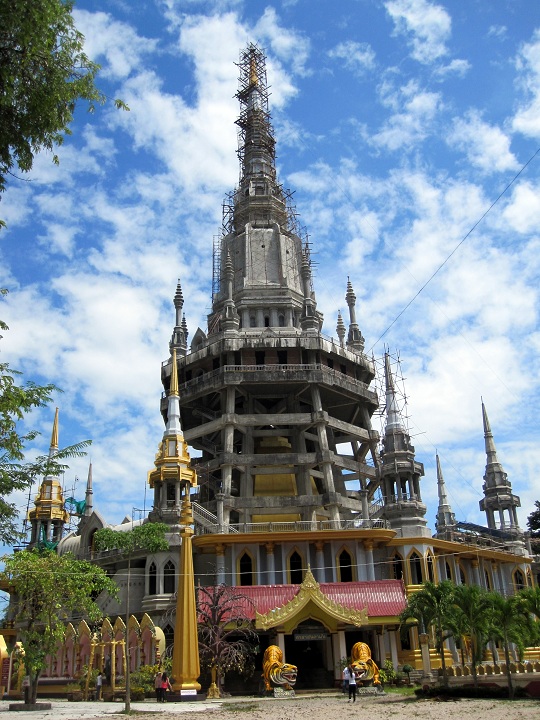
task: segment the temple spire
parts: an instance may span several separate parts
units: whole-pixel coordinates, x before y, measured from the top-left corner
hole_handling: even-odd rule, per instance
[[[456,527],[456,519],[449,502],[446,487],[440,462],[439,455],[436,453],[436,468],[437,476],[438,496],[439,502],[435,525],[437,536],[442,536]]]
[[[184,304],[184,299],[180,279],[178,279],[176,290],[173,300],[173,302],[175,309],[175,324],[169,346],[172,355],[173,348],[177,351],[179,355],[185,355],[187,351],[187,327],[185,321],[185,317],[182,312]]]
[[[347,290],[345,298],[349,308],[350,322],[349,331],[346,345],[360,351],[364,351],[365,340],[360,331],[356,317],[356,298],[350,278],[348,278],[347,286]]]
[[[480,510],[486,512],[488,528],[520,532],[517,513],[517,508],[521,505],[520,498],[512,493],[512,487],[502,465],[499,461],[491,428],[485,406],[482,399],[482,413],[486,458],[483,489],[485,498],[479,502]]]
[[[93,509],[93,487],[92,466],[92,462],[90,462],[89,467],[86,487],[85,500],[85,505],[84,516],[88,517],[92,515]]]
[[[49,452],[49,457],[51,457],[57,453],[58,449],[58,439],[59,433],[58,429],[59,411],[58,406],[55,411],[55,415],[54,419]]]
[[[385,377],[386,399],[386,430],[403,430],[403,424],[401,420],[397,402],[395,386],[390,364],[389,352],[386,352],[384,357],[385,365]]]

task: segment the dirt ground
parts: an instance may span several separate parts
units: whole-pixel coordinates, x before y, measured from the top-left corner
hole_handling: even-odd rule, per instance
[[[205,716],[211,720],[372,720],[449,720],[449,715],[456,720],[466,719],[478,720],[540,720],[540,700],[452,700],[448,701],[422,700],[389,694],[379,698],[359,698],[356,703],[349,703],[345,697],[305,697],[288,700],[259,700],[236,702],[234,700],[205,709]],[[163,713],[144,713],[145,720],[178,720],[178,713],[169,712],[165,707]],[[192,709],[190,713],[192,719],[194,714]]]

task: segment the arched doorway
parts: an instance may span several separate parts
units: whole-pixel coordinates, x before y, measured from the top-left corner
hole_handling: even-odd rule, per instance
[[[297,666],[298,670],[297,682],[295,687],[299,689],[333,687],[333,671],[326,669],[333,663],[327,653],[331,653],[330,634],[327,628],[319,621],[312,619],[307,619],[298,624],[292,635],[285,635],[285,652],[286,662]]]

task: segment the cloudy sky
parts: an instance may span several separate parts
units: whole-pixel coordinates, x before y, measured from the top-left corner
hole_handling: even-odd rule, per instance
[[[65,391],[59,397],[61,446],[91,437],[95,504],[109,521],[118,522],[152,504],[145,485],[163,429],[159,411],[161,362],[166,359],[174,319],[173,296],[180,276],[190,336],[205,324],[211,296],[212,239],[220,231],[222,198],[238,181],[235,93],[239,50],[251,41],[265,48],[281,182],[295,191],[296,207],[312,241],[318,306],[325,316],[324,334],[334,337],[338,309],[346,315],[346,282],[349,274],[357,296],[357,315],[368,353],[380,358],[386,347],[401,359],[411,434],[426,473],[422,486],[432,530],[436,508],[435,453],[438,449],[453,509],[460,520],[484,522],[478,508],[485,462],[480,399],[484,397],[501,461],[522,501],[520,520],[523,527],[540,493],[533,483],[540,461],[539,270],[540,256],[540,104],[540,4],[534,0],[267,0],[144,0],[78,0],[75,15],[89,55],[102,65],[99,84],[108,97],[126,100],[131,112],[116,111],[110,101],[90,116],[82,104],[56,167],[44,153],[27,179],[10,179],[0,210],[9,227],[0,232],[0,285],[11,291],[0,307],[0,316],[11,326],[1,343],[2,358],[37,382],[54,382]],[[34,413],[30,422],[43,433],[36,450],[47,451],[54,408]],[[82,499],[88,459],[74,462],[64,481]]]

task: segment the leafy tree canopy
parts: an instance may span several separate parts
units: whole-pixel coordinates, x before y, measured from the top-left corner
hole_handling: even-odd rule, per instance
[[[102,569],[88,562],[76,560],[70,555],[59,556],[53,552],[32,550],[19,552],[2,558],[6,568],[0,573],[0,581],[9,587],[12,598],[9,617],[18,624],[25,654],[24,659],[26,671],[31,681],[31,702],[35,702],[39,675],[45,664],[47,655],[54,653],[64,638],[65,623],[75,612],[91,622],[95,622],[102,618],[102,613],[94,598],[104,592],[117,597],[117,587]]]
[[[70,134],[69,125],[72,120],[77,100],[82,99],[88,101],[91,112],[97,103],[103,103],[106,96],[94,85],[99,66],[88,58],[84,52],[84,37],[76,28],[72,14],[74,0],[0,0],[0,192],[4,191],[6,176],[16,166],[22,171],[30,171],[36,153],[43,149],[50,150],[62,143],[65,135]],[[122,101],[115,100],[116,106],[128,109]],[[59,162],[55,154],[54,161]]]

